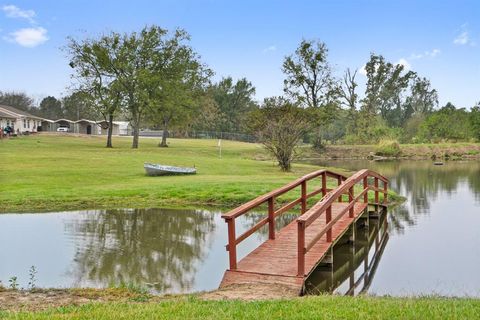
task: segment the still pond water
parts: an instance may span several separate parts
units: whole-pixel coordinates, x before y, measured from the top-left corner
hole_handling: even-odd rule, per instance
[[[127,209],[123,210],[101,210],[30,214],[0,214],[0,281],[7,287],[9,278],[16,276],[21,287],[27,287],[30,266],[37,268],[36,285],[40,287],[104,287],[124,283],[147,287],[155,293],[179,293],[215,289],[219,284],[224,271],[228,266],[226,225],[220,217],[221,212],[200,210],[144,209]],[[307,287],[308,292],[334,291],[343,294],[356,294],[363,292],[380,295],[434,294],[460,296],[480,296],[480,162],[448,162],[442,166],[434,166],[431,162],[405,161],[398,162],[332,161],[317,164],[353,169],[370,168],[383,174],[391,180],[390,187],[408,198],[406,202],[362,226],[357,226],[355,242],[342,241],[334,248],[333,265],[319,267],[311,277]],[[264,230],[244,241],[237,250],[240,258],[266,239],[268,233]],[[252,226],[259,220],[259,215],[251,214],[237,221],[238,234]],[[295,216],[287,214],[279,225],[288,223]]]

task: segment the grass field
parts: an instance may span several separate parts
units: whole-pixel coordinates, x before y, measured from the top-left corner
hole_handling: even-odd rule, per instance
[[[284,300],[260,301],[247,302],[241,301],[206,301],[193,297],[188,297],[158,300],[149,302],[117,302],[88,304],[81,306],[67,306],[40,312],[0,313],[6,319],[478,319],[480,315],[480,300],[472,299],[452,299],[432,297],[410,298],[371,297],[365,296],[355,297],[325,296],[307,297]]]
[[[295,164],[292,173],[282,173],[272,160],[260,161],[254,158],[264,159],[268,158],[260,145],[228,141],[222,141],[222,155],[220,159],[217,140],[202,140],[170,139],[170,148],[157,148],[158,139],[145,138],[141,140],[140,149],[130,149],[131,138],[114,137],[114,149],[104,148],[105,137],[82,137],[51,135],[37,135],[0,140],[0,159],[2,159],[2,169],[0,173],[0,211],[43,211],[76,209],[133,207],[138,208],[158,206],[205,206],[216,205],[229,207],[242,203],[282,185],[306,173],[319,169],[318,167],[302,164]],[[181,166],[196,166],[199,174],[190,176],[150,177],[144,175],[143,162],[150,162]]]

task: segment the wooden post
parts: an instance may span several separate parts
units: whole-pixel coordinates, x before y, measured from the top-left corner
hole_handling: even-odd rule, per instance
[[[363,186],[364,190],[368,188],[368,177],[364,177],[363,180]],[[364,203],[368,203],[368,192],[369,191],[365,192],[364,197]]]
[[[303,214],[306,212],[307,204],[307,186],[306,181],[302,181],[301,186],[301,214]]]
[[[227,220],[228,226],[228,240],[229,246],[228,244],[229,258],[230,270],[236,270],[237,266],[236,247],[235,223],[235,219],[229,219]]]
[[[269,239],[275,239],[275,218],[274,213],[275,215],[274,204],[274,197],[272,197],[268,199],[268,210],[269,230]]]
[[[332,210],[330,205],[326,210],[326,224],[328,224],[332,219]],[[327,242],[332,242],[332,228],[329,228],[326,234]]]
[[[326,194],[327,185],[326,184],[326,173],[323,173],[322,176],[322,196],[325,196]]]
[[[384,183],[384,197],[383,202],[386,206],[388,199],[388,184],[385,180]]]
[[[378,204],[379,203],[379,199],[378,184],[378,179],[376,176],[374,179],[374,187],[376,188],[375,193],[375,204]]]
[[[354,198],[354,187],[352,186],[349,190],[349,204],[351,204],[353,202]],[[352,206],[349,210],[349,217],[352,218],[354,217],[354,206]]]
[[[297,276],[299,276],[304,277],[305,273],[305,226],[304,222],[298,222],[297,220],[298,238],[297,254],[298,260],[298,269]]]
[[[342,178],[340,176],[337,178],[338,184],[338,186],[340,186],[342,182]],[[343,202],[343,194],[338,198],[338,202]]]

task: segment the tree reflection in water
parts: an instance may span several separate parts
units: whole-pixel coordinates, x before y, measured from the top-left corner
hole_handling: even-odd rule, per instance
[[[111,210],[88,212],[77,218],[65,222],[65,233],[72,236],[76,247],[75,259],[69,272],[76,281],[75,286],[88,286],[105,287],[110,285],[129,284],[147,286],[156,292],[182,292],[192,288],[197,267],[205,258],[213,239],[211,237],[215,228],[214,213],[197,210],[133,209],[131,210]]]

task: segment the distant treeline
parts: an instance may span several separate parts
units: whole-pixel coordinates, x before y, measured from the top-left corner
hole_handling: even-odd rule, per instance
[[[84,118],[92,120],[113,118],[131,121],[135,133],[141,128],[180,132],[204,131],[254,134],[260,138],[265,137],[264,128],[274,126],[292,129],[288,121],[300,118],[306,121],[297,124],[304,142],[320,149],[325,143],[374,144],[384,139],[395,139],[403,143],[480,140],[480,105],[456,108],[451,102],[439,108],[437,91],[433,89],[429,80],[402,65],[388,62],[383,56],[373,53],[361,70],[347,69],[340,75],[334,73],[328,60],[328,47],[320,41],[302,40],[295,52],[285,58],[281,67],[284,74],[284,96],[267,98],[261,102],[255,100],[256,88],[247,78],[235,80],[227,76],[216,82],[212,82],[213,71],[201,61],[200,57],[189,44],[190,36],[183,30],[168,31],[154,26],[144,28],[139,32],[121,34],[113,33],[96,38],[77,40],[70,38],[65,50],[70,58],[70,63],[77,81],[71,94],[59,99],[48,95],[37,106],[27,94],[15,92],[0,92],[0,104],[7,104],[39,116],[51,119],[65,118],[76,120]],[[365,91],[360,93],[358,80],[360,71],[366,78]],[[281,117],[273,117],[277,109]],[[275,123],[267,121],[275,118]]]

